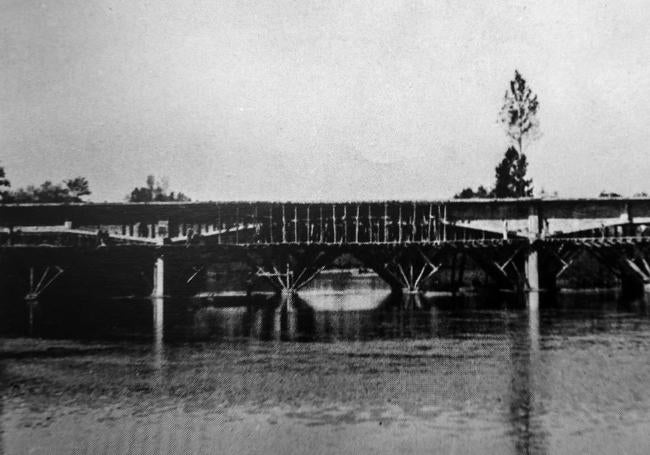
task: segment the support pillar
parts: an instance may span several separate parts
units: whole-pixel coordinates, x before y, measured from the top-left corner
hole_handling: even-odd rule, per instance
[[[525,261],[525,272],[529,293],[536,293],[540,291],[539,259],[538,252],[535,248],[534,242],[540,238],[542,230],[540,224],[539,208],[533,205],[529,208],[528,225],[528,238],[529,242],[528,249]],[[537,310],[539,303],[539,298],[528,298],[528,306],[530,310]]]
[[[531,250],[527,253],[525,268],[526,276],[530,291],[540,291],[539,269],[538,252]]]
[[[155,261],[153,275],[153,284],[152,297],[159,298],[164,296],[164,261],[162,256],[158,256]]]

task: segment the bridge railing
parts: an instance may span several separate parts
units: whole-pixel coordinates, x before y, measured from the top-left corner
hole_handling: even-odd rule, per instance
[[[549,220],[561,219],[576,220],[610,219],[619,226],[607,228],[605,233],[582,233],[579,228],[558,236],[612,236],[631,235],[627,226],[644,217],[650,221],[650,198],[612,199],[540,199],[527,198],[500,200],[402,201],[338,202],[331,203],[259,202],[108,204],[0,204],[0,225],[12,231],[27,226],[65,226],[71,234],[74,229],[93,231],[106,231],[115,239],[139,239],[144,242],[186,242],[197,236],[221,243],[379,243],[432,242],[468,239],[525,237],[532,239],[555,235],[548,226]],[[491,224],[496,228],[480,227],[478,223]]]

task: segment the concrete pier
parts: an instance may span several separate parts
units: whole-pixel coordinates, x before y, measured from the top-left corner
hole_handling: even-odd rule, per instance
[[[525,272],[528,290],[532,292],[537,292],[540,290],[539,267],[539,259],[537,250],[532,247],[533,243],[540,239],[542,236],[543,231],[540,222],[539,210],[537,206],[533,205],[529,206],[528,223],[528,238],[530,246],[527,252],[525,266]]]
[[[526,277],[528,286],[528,290],[532,292],[538,292],[540,289],[539,268],[538,251],[529,251],[526,258],[525,269]]]

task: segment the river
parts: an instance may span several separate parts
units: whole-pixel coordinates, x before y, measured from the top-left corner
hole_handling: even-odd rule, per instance
[[[0,451],[9,454],[71,453],[362,454],[424,453],[495,454],[623,453],[644,455],[650,452],[650,321],[646,300],[622,301],[613,293],[575,293],[540,296],[538,311],[513,295],[430,295],[416,298],[394,297],[372,277],[354,279],[325,277],[298,297],[218,295],[200,299],[137,299],[129,298],[40,301],[36,303],[3,302],[0,348]]]

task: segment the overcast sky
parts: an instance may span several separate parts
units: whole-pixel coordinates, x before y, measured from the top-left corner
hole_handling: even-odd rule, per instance
[[[469,185],[493,184],[495,166],[508,145],[497,117],[507,85],[517,67],[539,97],[541,137],[526,149],[535,186],[565,196],[595,196],[603,189],[628,194],[650,190],[650,14],[647,1],[459,1],[357,2],[168,0],[164,1],[0,0],[0,162],[15,187],[81,175],[88,177],[95,201],[121,200],[150,173],[168,178],[172,189],[181,190],[195,199],[315,199],[444,198]]]

